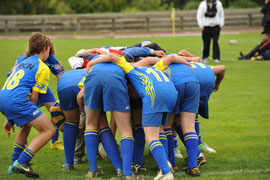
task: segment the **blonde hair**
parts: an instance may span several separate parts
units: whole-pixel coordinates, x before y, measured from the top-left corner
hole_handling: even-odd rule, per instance
[[[55,55],[55,53],[54,46],[52,42],[48,37],[43,34],[38,32],[39,33],[34,33],[30,36],[28,44],[28,47],[25,53],[25,57],[27,57],[31,56],[35,54],[40,54],[43,49],[46,48],[46,50],[49,45],[50,49],[50,54]]]

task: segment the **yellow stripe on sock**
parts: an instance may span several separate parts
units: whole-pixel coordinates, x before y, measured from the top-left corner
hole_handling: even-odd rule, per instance
[[[107,131],[111,129],[108,127],[106,128],[105,128],[100,131],[99,130],[99,135],[105,131]]]
[[[78,126],[78,124],[77,123],[69,122],[66,121],[65,124],[68,124]]]

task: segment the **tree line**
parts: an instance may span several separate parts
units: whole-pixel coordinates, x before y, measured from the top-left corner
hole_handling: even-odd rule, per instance
[[[1,0],[0,5],[0,14],[5,15],[27,14],[31,15],[40,14],[71,14],[78,13],[76,14],[94,13],[105,13],[128,12],[134,12],[157,11],[168,11],[175,7],[177,11],[178,10],[196,10],[198,6],[201,1],[199,0]],[[224,8],[253,8],[262,7],[264,3],[264,0],[220,0],[223,4]]]

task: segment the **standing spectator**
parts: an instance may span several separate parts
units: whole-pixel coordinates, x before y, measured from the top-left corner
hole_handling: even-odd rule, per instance
[[[209,50],[211,41],[212,38],[213,40],[213,58],[215,63],[219,63],[220,61],[220,51],[218,41],[221,27],[223,27],[224,23],[224,13],[222,3],[218,0],[203,0],[200,4],[198,9],[197,12],[197,22],[199,26],[202,30],[203,48],[202,49],[202,58],[204,63],[208,63]]]
[[[270,11],[269,0],[265,0],[265,4],[261,10],[261,13],[265,14],[264,15],[262,21],[262,25],[264,28],[264,33],[265,31],[268,35],[270,32]]]

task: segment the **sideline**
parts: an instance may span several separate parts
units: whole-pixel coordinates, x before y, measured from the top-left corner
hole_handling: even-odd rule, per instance
[[[167,37],[172,36],[171,32],[140,32],[138,33],[117,33],[97,34],[79,34],[77,35],[77,39],[94,38],[99,38],[110,37],[119,38],[138,37],[151,37],[155,36],[160,37]],[[261,32],[262,28],[250,28],[246,29],[223,29],[221,30],[221,34],[235,34],[253,32]],[[184,31],[179,31],[175,33],[175,36],[197,36],[201,35],[201,31],[197,30],[182,30]],[[0,33],[0,39],[28,39],[30,35],[1,35]],[[73,34],[56,34],[54,35],[46,35],[50,38],[73,38]]]

